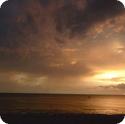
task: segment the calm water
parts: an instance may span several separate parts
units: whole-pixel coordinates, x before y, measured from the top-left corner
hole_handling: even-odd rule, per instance
[[[1,95],[0,96],[0,112],[49,112],[47,113],[51,112],[70,113],[77,113],[96,114],[125,114],[125,96],[106,96],[88,95],[21,95],[17,94],[13,95],[12,94],[8,95],[3,94]]]

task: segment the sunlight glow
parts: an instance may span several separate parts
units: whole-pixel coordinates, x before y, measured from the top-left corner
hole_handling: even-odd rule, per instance
[[[96,73],[92,76],[85,79],[84,81],[89,82],[91,82],[95,85],[111,85],[120,84],[124,82],[125,82],[125,70],[103,70],[105,71],[100,71],[94,72]]]
[[[110,79],[119,77],[121,75],[117,72],[105,72],[98,74],[93,77],[96,79]]]

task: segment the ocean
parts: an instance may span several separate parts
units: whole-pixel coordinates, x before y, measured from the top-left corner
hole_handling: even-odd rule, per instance
[[[50,94],[52,95],[46,94],[0,94],[0,113],[23,113],[52,113],[50,112],[59,113],[73,113],[92,114],[104,114],[108,115],[125,114],[125,96],[106,95],[64,95]]]

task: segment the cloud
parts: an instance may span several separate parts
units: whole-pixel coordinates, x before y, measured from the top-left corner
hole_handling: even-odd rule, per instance
[[[125,84],[123,83],[115,85],[102,86],[100,86],[100,88],[109,89],[115,89],[113,90],[117,89],[115,90],[120,90],[124,91],[125,89]]]
[[[86,33],[89,29],[91,27],[96,24],[100,22],[104,22],[106,19],[111,18],[114,16],[116,16],[122,12],[123,10],[123,5],[121,5],[118,1],[114,0],[100,0],[102,1],[96,0],[88,0],[83,10],[80,10],[73,5],[75,4],[69,4],[60,9],[57,14],[56,21],[57,19],[56,25],[57,23],[57,29],[62,32],[65,32],[67,30],[74,34],[75,33]]]
[[[117,66],[124,62],[124,35],[125,31],[124,24],[125,19],[123,7],[117,0],[97,0],[32,0],[28,1],[22,0],[17,0],[13,1],[9,0],[9,1],[3,4],[0,10],[0,73],[9,73],[13,72],[15,74],[20,73],[26,75],[34,75],[34,77],[28,76],[27,79],[24,75],[23,81],[29,81],[29,78],[31,78],[30,82],[31,82],[30,86],[40,77],[47,77],[49,81],[43,85],[41,82],[41,90],[42,86],[49,87],[50,82],[52,82],[52,87],[60,82],[65,88],[69,83],[74,85],[75,83],[79,85],[78,81],[85,86],[86,82],[80,82],[81,77],[91,76],[95,72],[95,68],[98,67],[104,68],[108,66]],[[16,82],[18,86],[18,81],[12,80],[11,81],[6,77],[10,77],[8,75],[4,76],[5,80],[1,79],[1,86],[3,86],[2,81],[5,82],[4,89],[8,88],[10,85],[14,87]],[[14,85],[11,85],[13,81],[15,81]],[[64,82],[69,82],[67,84]],[[61,85],[57,87],[61,87]]]

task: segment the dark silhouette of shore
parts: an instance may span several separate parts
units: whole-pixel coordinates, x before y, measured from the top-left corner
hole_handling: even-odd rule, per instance
[[[1,116],[4,121],[5,122],[9,124],[117,124],[121,122],[123,120],[124,116],[125,115],[96,115],[90,114],[92,115],[82,114],[66,114],[44,113],[25,113],[23,114],[17,113],[13,114],[2,114]]]

